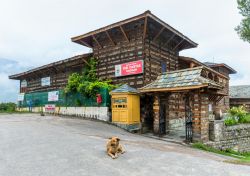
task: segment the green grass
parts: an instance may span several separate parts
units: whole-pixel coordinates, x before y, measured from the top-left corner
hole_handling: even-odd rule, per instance
[[[213,148],[208,146],[201,143],[195,143],[191,145],[193,146],[191,147],[206,151],[219,154],[223,155],[228,156],[239,159],[239,160],[234,161],[231,163],[241,164],[245,164],[249,165],[250,163],[250,152],[246,153],[240,153],[232,150],[228,150],[224,151]]]

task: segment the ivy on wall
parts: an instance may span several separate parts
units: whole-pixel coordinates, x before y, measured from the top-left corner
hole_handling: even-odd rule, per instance
[[[69,76],[68,83],[65,88],[64,91],[66,94],[69,93],[76,93],[78,92],[88,97],[95,97],[98,92],[100,89],[101,88],[105,88],[109,90],[110,91],[118,86],[111,84],[111,80],[99,80],[101,79],[97,78],[96,69],[97,62],[95,58],[90,58],[89,62],[88,63],[84,68],[82,73],[74,73]]]

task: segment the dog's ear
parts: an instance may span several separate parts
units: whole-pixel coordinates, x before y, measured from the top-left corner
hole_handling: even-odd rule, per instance
[[[119,143],[120,139],[121,138],[116,137],[118,138],[116,138]]]
[[[110,140],[113,138],[111,137],[107,138]]]

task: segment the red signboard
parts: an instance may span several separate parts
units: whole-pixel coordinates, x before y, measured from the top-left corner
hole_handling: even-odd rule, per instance
[[[49,105],[45,105],[45,111],[48,112],[54,112],[56,107],[55,106],[54,104],[47,104]]]
[[[143,60],[137,60],[139,61],[130,62],[118,65],[115,66],[115,75],[116,77],[121,76],[125,76],[130,75],[139,74],[143,73]]]

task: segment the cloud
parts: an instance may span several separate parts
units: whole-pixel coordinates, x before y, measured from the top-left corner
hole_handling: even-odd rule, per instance
[[[8,74],[4,73],[0,73],[0,86],[1,84],[0,91],[0,102],[16,102],[17,100],[18,89],[19,81],[15,81],[11,80],[8,79]]]
[[[21,64],[17,61],[9,59],[2,59],[0,58],[0,98],[0,102],[16,102],[17,100],[17,96],[19,88],[19,81],[9,79],[8,76],[15,73],[22,72],[28,69],[31,69],[31,67],[27,67]]]

